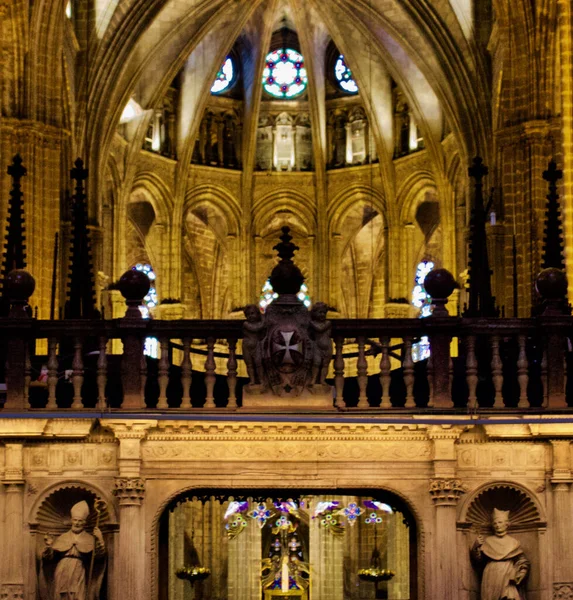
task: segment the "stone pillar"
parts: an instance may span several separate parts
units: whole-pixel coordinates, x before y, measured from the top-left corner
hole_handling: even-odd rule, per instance
[[[435,566],[432,579],[433,591],[432,597],[439,598],[443,600],[458,600],[460,585],[460,570],[458,562],[457,549],[455,542],[456,536],[456,508],[459,498],[466,490],[460,479],[444,479],[440,478],[430,480],[430,492],[435,508],[435,525],[434,546],[432,554],[432,561]]]
[[[248,600],[262,598],[261,575],[262,547],[261,530],[255,522],[251,522],[244,532],[239,535],[234,539],[228,541],[228,600]]]
[[[6,473],[3,483],[5,487],[4,518],[4,540],[9,546],[9,550],[3,553],[2,578],[0,590],[0,598],[7,600],[20,600],[24,599],[25,583],[23,557],[23,507],[24,487],[23,464],[23,444],[6,444]]]
[[[571,521],[572,510],[570,490],[571,480],[571,463],[570,456],[571,446],[569,440],[552,440],[553,454],[552,488],[553,506],[554,537],[553,554],[554,558],[553,585],[553,598],[557,600],[573,598],[573,548],[571,544],[571,529],[568,525]]]
[[[461,586],[461,569],[456,544],[456,508],[459,498],[465,491],[465,487],[460,479],[456,475],[456,467],[457,463],[455,443],[461,433],[461,427],[431,426],[428,435],[433,444],[433,466],[434,474],[430,482],[429,490],[434,506],[434,531],[431,558],[427,566],[431,569],[431,588],[428,592],[428,597],[444,600],[458,600]]]
[[[311,580],[310,591],[310,597],[318,599],[339,599],[344,597],[343,541],[342,536],[336,536],[320,526],[320,519],[311,519],[309,536]],[[317,497],[316,501],[326,500],[326,497]]]
[[[119,451],[118,456],[119,472],[113,493],[119,504],[119,525],[118,548],[114,568],[116,574],[113,597],[122,600],[141,600],[146,597],[148,586],[146,571],[145,530],[143,503],[145,492],[145,482],[141,475],[141,442],[149,428],[157,424],[155,420],[124,420],[102,419],[102,426],[111,428],[119,442]]]
[[[118,499],[120,508],[119,515],[119,549],[116,559],[115,571],[118,575],[115,588],[115,597],[124,600],[140,600],[145,597],[144,591],[145,553],[144,524],[142,510],[142,506],[145,490],[145,481],[140,478],[120,478],[116,478],[114,494]]]

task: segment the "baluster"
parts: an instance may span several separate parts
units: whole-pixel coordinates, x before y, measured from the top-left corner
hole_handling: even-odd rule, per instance
[[[415,407],[415,403],[413,394],[414,382],[414,364],[412,356],[412,341],[411,337],[406,337],[403,339],[404,343],[403,370],[403,377],[406,390],[406,399],[405,408],[411,408]]]
[[[81,391],[84,379],[84,373],[82,352],[83,346],[82,341],[80,337],[76,337],[74,340],[74,356],[72,364],[72,381],[74,393],[71,408],[77,410],[83,408]]]
[[[206,396],[204,407],[211,409],[216,407],[214,400],[215,373],[216,365],[214,358],[214,351],[215,339],[210,337],[211,338],[207,338],[207,358],[205,364],[205,374]]]
[[[181,406],[182,409],[190,409],[191,405],[190,388],[192,380],[192,365],[190,355],[190,348],[191,342],[190,338],[183,338],[183,358],[181,366],[181,379],[183,391]]]
[[[157,406],[158,409],[168,409],[167,396],[167,389],[169,378],[169,339],[161,336],[160,343],[160,356],[158,368],[158,373],[159,395]]]
[[[146,385],[147,379],[147,361],[145,353],[145,340],[143,337],[140,341],[140,350],[139,354],[140,370],[140,401],[142,407],[146,407],[145,396]]]
[[[547,350],[544,343],[542,351],[541,372],[541,380],[543,391],[543,400],[542,407],[546,408],[548,405],[549,392],[548,377],[548,371]]]
[[[344,363],[343,352],[344,338],[338,337],[335,340],[335,352],[334,369],[335,391],[336,389],[335,407],[341,409],[344,405],[343,395],[344,381]]]
[[[47,364],[48,370],[48,401],[46,407],[49,410],[57,409],[56,390],[58,379],[58,371],[57,342],[57,338],[51,337],[48,341],[48,360]]]
[[[466,360],[466,379],[469,393],[468,396],[468,407],[472,409],[476,408],[477,404],[477,393],[476,395],[478,378],[478,365],[475,350],[475,346],[476,340],[475,336],[468,336],[466,340],[466,349],[467,353]]]
[[[519,351],[517,365],[517,377],[520,390],[520,394],[518,403],[518,407],[523,408],[529,406],[527,393],[528,381],[528,363],[526,351],[526,336],[520,335],[518,338]]]
[[[432,409],[434,406],[434,367],[433,352],[431,347],[430,350],[430,355],[428,359],[427,366],[427,377],[429,389],[429,397],[427,407]]]
[[[25,350],[25,360],[24,383],[24,397],[25,407],[29,408],[30,404],[29,399],[29,391],[31,379],[31,370],[30,349],[28,344]]]
[[[227,363],[227,376],[229,392],[228,404],[228,408],[236,409],[237,407],[236,389],[237,377],[237,367],[236,350],[237,340],[232,338],[228,340],[229,348],[229,357]]]
[[[382,354],[380,362],[380,379],[382,390],[382,398],[380,407],[386,409],[391,407],[390,391],[391,375],[391,365],[389,355],[390,338],[387,336],[383,336],[380,340],[382,350]]]
[[[106,336],[99,336],[99,353],[97,365],[97,377],[98,399],[98,409],[101,411],[105,410],[106,406],[106,395],[107,373],[107,356],[106,352],[107,340]]]
[[[499,349],[500,340],[499,336],[492,336],[491,340],[492,354],[491,365],[492,379],[495,392],[493,408],[501,408],[504,406],[502,393],[503,379],[502,362]]]
[[[368,408],[368,402],[366,394],[367,382],[367,363],[365,355],[365,338],[361,336],[357,338],[358,346],[357,372],[357,376],[359,388],[359,398],[357,408]]]
[[[454,366],[453,359],[450,355],[449,362],[449,393],[451,399],[452,397],[452,393],[454,374]]]

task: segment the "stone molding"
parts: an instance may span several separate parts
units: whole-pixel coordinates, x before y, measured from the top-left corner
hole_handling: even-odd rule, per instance
[[[553,583],[553,600],[573,600],[573,582],[568,582],[564,583]]]
[[[0,588],[0,598],[3,600],[24,600],[24,588],[23,584],[3,584]]]
[[[112,493],[118,498],[120,506],[133,505],[139,506],[143,502],[145,495],[145,480],[141,478],[116,478],[115,484],[115,488]]]
[[[461,479],[450,478],[452,479],[431,479],[430,484],[429,491],[435,506],[456,506],[461,495],[467,491],[467,488]]]

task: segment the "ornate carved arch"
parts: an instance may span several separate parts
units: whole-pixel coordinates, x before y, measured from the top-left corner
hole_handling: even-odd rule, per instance
[[[534,493],[523,485],[514,482],[494,481],[483,485],[466,497],[461,505],[458,520],[458,529],[468,529],[473,526],[481,530],[488,530],[493,508],[510,511],[511,530],[517,531],[544,528],[546,524],[545,512]]]
[[[100,518],[101,523],[113,528],[117,526],[117,518],[114,504],[111,498],[100,488],[90,483],[78,480],[64,480],[47,487],[38,497],[30,510],[28,520],[31,530],[45,523],[54,523],[54,528],[49,531],[58,531],[58,525],[54,520],[61,516],[59,528],[69,517],[69,510],[73,504],[82,500],[86,500],[92,509],[94,500],[104,500],[106,507]],[[87,527],[93,526],[89,519]],[[94,517],[93,510],[90,519]],[[63,532],[68,528],[64,527]]]
[[[166,496],[159,502],[152,519],[148,533],[150,538],[149,543],[151,561],[150,565],[151,599],[158,599],[159,569],[159,532],[164,512],[188,498],[209,493],[216,499],[222,497],[221,489],[212,489],[201,486],[192,485],[183,487]],[[425,563],[424,559],[425,553],[426,533],[420,507],[409,497],[395,487],[386,485],[378,488],[371,487],[358,490],[342,489],[333,490],[329,489],[312,489],[316,493],[326,493],[330,492],[338,494],[374,495],[378,492],[386,492],[393,495],[399,500],[399,511],[405,510],[409,512],[413,519],[416,529],[417,559],[417,588],[418,598],[424,598],[425,582]],[[256,494],[257,490],[268,491],[260,486],[253,486],[248,488],[251,494]],[[226,490],[227,495],[232,494],[233,489]],[[236,490],[237,495],[246,490]]]

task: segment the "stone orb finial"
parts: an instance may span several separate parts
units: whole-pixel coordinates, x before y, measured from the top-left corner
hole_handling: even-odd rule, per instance
[[[457,284],[452,274],[447,269],[439,268],[431,271],[427,274],[424,280],[424,287],[429,295],[433,298],[448,298],[457,286]]]
[[[281,262],[274,267],[274,268],[269,279],[274,291],[279,294],[297,294],[304,281],[304,277],[298,267],[293,262]]]
[[[130,269],[123,274],[119,280],[117,287],[128,303],[135,302],[141,303],[143,299],[147,294],[151,286],[150,280],[146,274],[140,271],[134,269]]]
[[[565,298],[567,290],[567,278],[565,273],[563,270],[553,267],[549,267],[541,271],[537,277],[536,282],[536,289],[543,298],[547,300],[557,300]]]
[[[4,289],[8,298],[12,302],[26,303],[35,290],[35,278],[29,273],[22,269],[15,269],[8,274],[4,282]]]

